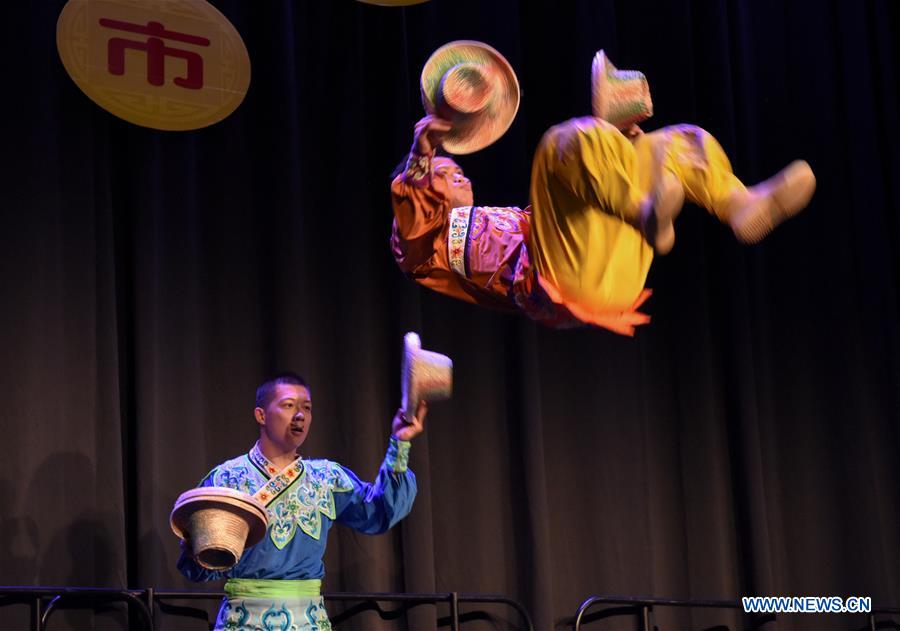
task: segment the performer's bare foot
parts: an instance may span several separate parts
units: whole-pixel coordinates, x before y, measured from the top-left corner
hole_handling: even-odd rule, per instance
[[[645,238],[657,254],[664,255],[672,250],[675,240],[674,221],[680,212],[684,202],[684,190],[678,179],[668,171],[663,171],[654,190],[642,203],[640,211],[640,222],[641,230]]]
[[[728,222],[738,240],[750,244],[759,242],[783,221],[797,214],[807,206],[816,188],[816,179],[809,164],[805,161],[799,160],[793,162],[774,176],[740,194],[739,198],[734,201],[730,210]]]

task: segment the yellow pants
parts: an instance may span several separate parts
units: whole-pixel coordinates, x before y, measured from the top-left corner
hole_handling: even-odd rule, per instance
[[[549,129],[542,139],[534,156],[531,186],[532,219],[531,252],[542,285],[554,301],[563,304],[582,321],[601,323],[608,314],[629,310],[641,294],[654,253],[637,228],[640,201],[652,190],[661,168],[672,172],[684,186],[686,198],[722,218],[728,197],[745,186],[732,174],[730,162],[718,142],[710,134],[695,126],[673,126],[641,136],[633,143],[612,125],[600,119],[589,117],[570,120]]]

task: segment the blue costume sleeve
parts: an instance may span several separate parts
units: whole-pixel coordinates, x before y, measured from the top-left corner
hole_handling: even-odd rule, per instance
[[[336,521],[366,534],[378,534],[386,531],[406,516],[411,510],[417,491],[415,475],[408,467],[408,460],[410,445],[409,441],[400,441],[391,436],[387,453],[374,483],[362,482],[351,470],[341,467],[354,486],[352,493],[335,493]]]
[[[219,580],[227,576],[224,572],[209,570],[201,566],[191,557],[183,551],[177,563],[177,569],[189,580],[195,582],[205,582]]]

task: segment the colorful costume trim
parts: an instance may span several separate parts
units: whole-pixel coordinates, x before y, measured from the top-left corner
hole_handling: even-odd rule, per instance
[[[473,207],[468,206],[451,209],[448,236],[448,253],[451,270],[462,276],[468,278],[467,265],[468,236],[471,218],[473,213]]]
[[[237,597],[227,596],[220,607],[215,626],[216,631],[329,631],[333,628],[328,618],[323,598],[319,596],[269,597]]]
[[[389,441],[389,445],[384,462],[384,467],[389,470],[395,473],[405,473],[408,469],[408,464],[411,442],[397,439],[392,436]]]
[[[432,155],[422,155],[411,152],[408,158],[404,176],[407,181],[415,185],[420,186],[426,184],[428,179],[430,179]]]
[[[353,490],[352,482],[340,466],[326,460],[310,460],[305,467],[299,458],[270,481],[255,497],[267,504],[270,526],[269,534],[272,541],[278,549],[283,549],[294,537],[298,528],[312,538],[318,540],[322,531],[322,514],[332,520],[336,518],[333,492],[348,492]],[[271,504],[283,494],[281,501]]]

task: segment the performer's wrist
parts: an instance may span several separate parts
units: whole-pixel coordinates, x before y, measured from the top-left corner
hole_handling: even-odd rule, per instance
[[[392,434],[389,440],[389,444],[384,463],[385,468],[395,473],[405,473],[408,468],[408,463],[409,453],[411,445],[411,441],[401,440]]]
[[[420,157],[425,157],[431,159],[435,156],[436,151],[435,147],[428,150],[423,149],[419,147],[414,143],[410,151],[413,156]]]
[[[434,152],[427,154],[418,153],[415,145],[410,153],[408,158],[404,175],[405,182],[418,186],[426,186],[430,181],[432,160]]]

